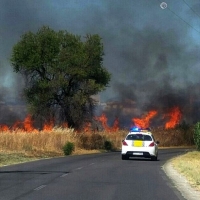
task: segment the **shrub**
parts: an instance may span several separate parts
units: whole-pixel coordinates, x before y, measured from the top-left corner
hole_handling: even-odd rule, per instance
[[[198,151],[200,151],[200,122],[198,122],[195,124],[194,131],[194,142]]]
[[[72,153],[75,149],[75,147],[74,143],[70,142],[67,142],[63,147],[64,156],[65,155],[71,155]]]
[[[108,151],[112,150],[112,143],[111,142],[106,140],[104,143],[104,148]]]
[[[82,135],[80,136],[79,147],[83,148],[87,150],[102,149],[104,148],[104,140],[103,136],[97,133],[92,133],[94,134],[88,134]]]
[[[103,149],[104,141],[104,140],[103,136],[97,133],[96,134],[92,134],[90,140],[91,138],[91,147],[90,145],[91,150],[94,149]]]

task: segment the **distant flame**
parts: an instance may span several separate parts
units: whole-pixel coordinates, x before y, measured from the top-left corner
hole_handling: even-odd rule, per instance
[[[133,118],[132,120],[135,125],[136,126],[140,128],[148,128],[150,123],[150,121],[157,113],[157,111],[153,110],[154,111],[150,111],[146,114],[148,115],[146,115],[141,118]]]
[[[181,112],[179,107],[175,107],[173,108],[169,111],[170,112],[166,114],[165,113],[164,118],[168,117],[170,118],[168,122],[166,122],[165,127],[166,129],[173,128],[179,123],[182,116]]]
[[[10,128],[6,125],[0,125],[0,131],[8,131],[9,129]]]
[[[22,129],[23,123],[24,122],[16,121],[12,127],[12,130],[21,129]]]
[[[16,121],[13,126],[10,127],[10,128],[6,125],[0,125],[0,131],[14,131],[18,130],[26,132],[35,132],[35,133],[39,132],[38,130],[34,128],[33,123],[33,121],[31,115],[27,115],[27,117],[23,120],[25,121]]]
[[[68,128],[68,122],[67,124],[66,122],[62,124],[63,129],[64,128]]]
[[[116,132],[117,131],[119,130],[119,120],[120,119],[116,118],[113,124],[112,131]]]
[[[108,120],[105,114],[103,113],[101,116],[94,118],[98,121],[100,121],[102,125],[104,130],[110,132],[114,132],[118,130],[119,130],[119,120],[117,117],[115,120],[112,127],[109,127],[107,123]]]
[[[24,123],[24,129],[26,132],[30,132],[34,130],[33,123],[33,119],[32,121],[31,115],[29,115],[25,118]]]
[[[13,126],[9,127],[6,125],[0,125],[0,131],[13,131],[18,130],[28,132],[39,132],[39,130],[35,129],[33,125],[34,123],[30,114],[23,120],[25,121],[16,121]],[[173,128],[178,124],[182,116],[180,109],[178,107],[174,107],[166,114],[164,116],[165,119],[169,119],[170,120],[166,122],[165,127],[166,129]],[[133,121],[134,125],[140,128],[148,128],[150,124],[150,121],[156,116],[158,112],[154,110],[151,111],[150,111],[145,115],[144,115],[140,118],[132,118],[132,123]],[[108,132],[115,132],[119,130],[119,120],[117,117],[114,121],[113,126],[109,126],[108,123],[108,119],[104,113],[100,116],[95,118],[95,120],[99,121],[101,124],[104,130]],[[52,131],[55,125],[54,120],[52,120],[49,122],[44,124],[42,130],[45,131]],[[84,133],[85,132],[91,132],[92,130],[92,124],[87,122],[83,128]],[[66,128],[68,128],[68,124],[64,123],[61,127]]]
[[[35,132],[35,133],[39,132],[39,130],[35,128],[34,127],[34,122],[31,116],[32,115],[27,115],[27,117],[23,120],[25,121],[16,121],[13,126],[9,127],[6,125],[0,125],[0,131],[14,131],[18,130],[26,132]],[[54,120],[49,121],[51,122],[46,122],[43,126],[42,131],[52,131],[54,127],[55,123],[54,125]],[[63,123],[61,127],[66,128],[68,128],[68,124],[67,123]]]
[[[54,126],[54,120],[52,120],[49,122],[44,124],[43,129],[41,130],[46,131],[52,131],[52,130]]]
[[[89,122],[85,124],[84,129],[83,127],[84,132],[91,132],[91,122],[90,124]]]

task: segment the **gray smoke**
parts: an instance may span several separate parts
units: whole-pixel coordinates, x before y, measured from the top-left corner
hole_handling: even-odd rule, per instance
[[[166,112],[171,107],[179,105],[184,115],[183,119],[189,123],[193,123],[199,120],[199,96],[200,98],[199,87],[200,81],[199,76],[200,72],[199,67],[200,60],[199,33],[189,26],[167,9],[164,10],[160,8],[159,1],[155,0],[95,0],[28,0],[0,0],[0,40],[1,44],[0,53],[0,101],[9,104],[12,102],[19,104],[24,101],[22,96],[23,82],[20,76],[16,76],[10,65],[9,60],[11,54],[12,46],[20,39],[20,35],[28,31],[35,31],[45,24],[56,30],[66,30],[75,34],[82,35],[98,33],[102,38],[105,52],[104,65],[112,75],[112,79],[109,88],[100,94],[102,102],[115,102],[117,106],[111,106],[104,110],[112,122],[115,117],[119,117],[122,127],[131,124],[131,118],[138,117],[152,109],[158,110],[161,115]],[[168,0],[166,2],[171,10],[194,27],[199,27],[200,19],[181,1]],[[191,2],[191,7],[198,12],[200,4],[195,4]]]

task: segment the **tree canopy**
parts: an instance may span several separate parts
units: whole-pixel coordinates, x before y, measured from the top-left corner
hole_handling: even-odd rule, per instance
[[[105,90],[109,83],[111,76],[110,74],[103,65],[103,45],[100,36],[96,34],[92,35],[87,35],[83,38],[80,36],[72,34],[66,31],[56,31],[47,26],[43,26],[36,33],[28,32],[22,35],[20,41],[13,46],[11,58],[11,63],[15,72],[23,74],[26,81],[24,93],[31,113],[33,116],[37,116],[44,120],[55,119],[61,123],[66,122],[71,127],[76,128],[80,128],[84,122],[92,120],[94,113],[94,100],[90,97],[97,94],[101,91]]]

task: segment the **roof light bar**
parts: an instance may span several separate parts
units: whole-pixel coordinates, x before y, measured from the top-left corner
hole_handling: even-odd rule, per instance
[[[150,128],[146,128],[144,129],[137,127],[133,127],[129,130],[132,132],[141,132],[150,131]]]

